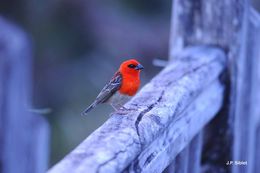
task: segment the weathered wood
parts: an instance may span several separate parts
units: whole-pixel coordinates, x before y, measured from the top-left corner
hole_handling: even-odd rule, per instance
[[[188,173],[201,173],[201,158],[202,154],[203,138],[203,131],[200,132],[200,133],[195,136],[192,140],[190,144],[189,151],[189,158]]]
[[[201,162],[200,164],[201,159],[202,145],[203,141],[202,140],[203,132],[199,132],[192,140],[189,145],[184,148],[176,157],[174,161],[162,172],[165,173],[191,173],[189,172],[195,173],[199,173],[202,171],[200,170]],[[174,147],[176,146],[171,146]]]
[[[166,167],[162,173],[175,173],[175,160],[173,161]],[[175,158],[176,159],[178,156]]]
[[[251,143],[255,146],[250,147],[254,147],[255,151],[252,151],[254,155],[253,159],[254,165],[253,171],[251,172],[257,172],[260,170],[260,166],[259,162],[260,158],[260,147],[259,149],[260,143],[260,106],[259,108],[260,102],[260,88],[259,90],[260,82],[260,15],[253,9],[251,9],[250,24],[252,29],[250,46],[253,46],[251,54],[252,55],[247,58],[252,58],[253,62],[252,63],[254,67],[254,72],[252,76],[253,80],[252,79],[253,84],[252,89],[253,90],[252,95],[252,111],[253,117],[257,118],[256,119],[254,123],[255,127],[253,134],[252,139],[256,141]]]
[[[174,0],[173,5],[172,16],[170,46],[170,56],[173,57],[177,53],[187,46],[195,45],[200,44],[210,45],[214,45],[232,53],[236,52],[242,43],[238,41],[242,37],[241,33],[242,33],[245,15],[245,11],[248,7],[248,2],[244,0],[216,0],[218,1],[210,0]],[[234,54],[230,55],[234,57]]]
[[[222,98],[218,98],[214,93],[219,95],[223,94],[222,89],[218,83],[214,82],[214,83],[209,89],[204,88],[205,91],[192,103],[190,103],[189,107],[182,112],[179,116],[180,117],[177,121],[170,124],[165,132],[161,133],[153,143],[149,146],[145,148],[135,161],[131,165],[129,172],[138,172],[153,173],[162,172],[185,147],[189,144],[191,140],[203,127],[209,120],[215,116],[216,112],[220,109],[222,102]],[[187,148],[187,153],[181,155],[179,159],[177,159],[176,166],[179,172],[183,171],[187,172],[188,166],[188,161],[189,157],[185,158],[188,154],[189,148]],[[211,109],[207,109],[210,105]],[[212,106],[213,102],[216,105]],[[202,102],[205,105],[201,105]]]
[[[225,87],[227,88],[224,93],[224,98],[223,105],[220,111],[216,117],[209,123],[207,125],[204,129],[202,156],[201,163],[202,163],[201,168],[201,172],[204,173],[219,173],[219,172],[223,173],[227,173],[231,172],[231,166],[227,166],[226,163],[227,161],[232,160],[232,156],[230,152],[232,151],[232,142],[230,139],[230,135],[231,131],[230,124],[233,122],[228,122],[229,108],[229,91],[228,89],[230,85],[226,78],[227,73],[225,71],[224,73],[221,77],[221,82],[225,83]]]
[[[32,61],[31,46],[25,33],[12,24],[0,17],[0,95],[0,168],[0,172],[5,173],[41,173],[47,170],[48,140],[48,131],[46,122],[38,115],[32,115],[28,110],[31,105],[31,87],[32,83],[31,74],[31,65]]]
[[[258,148],[260,145],[260,124],[259,122],[256,130],[256,134],[255,132],[256,136],[254,137],[256,137],[256,141],[255,146],[257,146],[254,156],[254,158],[256,164],[254,166],[254,170],[252,171],[256,172],[260,170],[260,164],[256,163],[258,160],[259,162],[260,156],[260,149]]]
[[[236,41],[239,37],[238,33],[241,29],[241,19],[243,14],[242,11],[244,7],[239,3],[233,0],[229,1],[221,0],[216,1],[208,0],[174,0],[173,2],[171,34],[170,41],[170,58],[174,59],[176,54],[181,51],[187,46],[199,44],[212,45],[223,48],[223,50],[227,52],[230,51],[230,55],[234,54],[236,46]],[[228,115],[226,115],[224,121],[228,122]],[[223,125],[218,127],[223,128]],[[222,155],[219,155],[220,160]],[[221,139],[221,136],[217,137]],[[223,148],[226,150],[227,148]]]
[[[50,170],[49,173],[84,172],[92,173],[97,172],[109,172],[111,173],[124,171],[127,172],[162,172],[166,167],[174,158],[205,125],[208,121],[214,117],[216,113],[220,108],[222,103],[223,86],[218,81],[218,77],[224,68],[225,64],[225,56],[223,52],[218,49],[209,47],[199,46],[186,49],[180,54],[161,72],[149,83],[129,102],[124,106],[129,110],[121,110],[112,114],[110,118],[67,156]]]
[[[237,72],[235,77],[236,77],[235,89],[234,93],[235,97],[234,102],[234,136],[233,161],[242,161],[247,162],[247,165],[238,165],[234,164],[231,171],[238,173],[246,173],[257,172],[259,169],[254,170],[259,161],[255,159],[255,154],[258,147],[256,144],[257,136],[258,121],[260,118],[260,110],[259,106],[260,102],[259,85],[260,81],[259,77],[260,59],[260,48],[259,44],[260,34],[260,18],[256,11],[250,9],[249,17],[248,30],[246,37],[245,44],[242,55],[237,58],[237,64],[236,68]]]
[[[229,77],[231,84],[226,93],[230,96],[225,102],[228,106],[229,111],[221,111],[224,113],[216,119],[214,125],[217,129],[212,129],[211,134],[222,134],[222,136],[218,135],[214,138],[214,146],[210,149],[209,154],[216,154],[211,165],[215,172],[221,170],[225,172],[230,172],[230,167],[224,165],[227,160],[223,160],[229,158],[234,161],[241,160],[251,162],[252,166],[240,166],[234,165],[231,172],[252,172],[252,167],[253,163],[252,159],[254,147],[253,145],[254,127],[250,121],[255,121],[250,109],[255,106],[249,105],[251,100],[248,96],[251,92],[256,93],[250,89],[252,78],[249,77],[252,69],[252,57],[246,57],[247,52],[254,52],[260,50],[247,41],[249,33],[255,36],[255,31],[251,31],[252,26],[248,27],[249,11],[249,2],[245,0],[232,0],[228,1],[222,0],[215,1],[209,0],[175,0],[173,6],[172,29],[170,42],[171,46],[170,52],[170,56],[173,57],[187,46],[199,44],[213,45],[223,49],[228,57],[229,61]],[[229,147],[225,145],[221,152],[217,152],[224,141],[231,146]],[[248,51],[247,45],[251,47]],[[254,19],[252,21],[256,22],[258,20]],[[250,114],[250,116],[244,116]],[[254,103],[259,104],[259,102]]]
[[[259,108],[260,102],[260,88],[259,90],[260,82],[260,14],[252,8],[251,7],[250,14],[250,22],[251,34],[250,39],[251,37],[249,44],[250,48],[248,51],[248,58],[252,59],[253,68],[252,79],[253,84],[252,85],[252,97],[251,101],[252,105],[252,114],[253,118],[252,120],[254,124],[252,133],[250,138],[252,139],[251,149],[251,154],[252,152],[253,156],[248,162],[252,161],[252,172],[256,172],[260,170],[260,164],[258,164],[260,159],[260,147],[259,149],[260,143],[260,106]]]
[[[171,171],[174,171],[174,173],[188,173],[189,156],[189,145],[186,147],[178,154],[173,162],[175,166],[174,170]]]

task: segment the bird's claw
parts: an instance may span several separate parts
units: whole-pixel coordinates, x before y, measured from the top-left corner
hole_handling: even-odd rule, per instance
[[[136,109],[127,108],[123,106],[121,108],[116,111],[118,113],[124,115],[130,112],[131,111],[135,111]]]

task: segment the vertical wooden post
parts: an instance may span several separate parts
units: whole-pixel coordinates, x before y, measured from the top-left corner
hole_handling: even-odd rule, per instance
[[[191,141],[189,149],[189,156],[188,173],[194,172],[192,173],[201,173],[201,158],[202,154],[203,136],[203,131],[194,137],[195,138]]]
[[[164,172],[165,173],[191,173],[189,172],[196,173],[200,173],[201,171],[201,161],[203,138],[202,140],[203,132],[201,132],[195,136],[192,140],[190,144],[185,148],[183,150],[176,158],[166,169]]]
[[[252,65],[253,63],[254,72],[252,76],[253,80],[253,86],[252,99],[251,101],[253,105],[252,108],[253,108],[252,113],[255,118],[254,123],[254,132],[252,138],[255,141],[251,143],[255,146],[250,146],[255,148],[255,149],[254,153],[253,151],[254,157],[252,158],[254,163],[254,167],[252,172],[256,172],[260,170],[260,164],[258,164],[258,163],[260,159],[260,147],[259,149],[260,143],[260,106],[259,108],[260,102],[260,88],[259,90],[260,82],[260,15],[255,10],[251,9],[250,14],[250,27],[253,31],[251,32],[250,47],[252,51],[252,52],[248,51],[248,53],[251,53],[249,57],[247,58],[252,58],[253,60]]]
[[[0,17],[0,95],[0,168],[0,172],[5,173],[40,173],[45,172],[47,168],[48,144],[48,126],[44,119],[38,115],[34,115],[28,111],[31,105],[31,101],[32,81],[31,76],[32,72],[31,67],[32,63],[31,46],[25,33],[24,33],[15,26]]]
[[[189,156],[189,147],[190,145],[187,146],[187,147],[183,149],[181,153],[177,155],[177,156],[173,162],[172,164],[174,164],[173,169],[174,167],[174,171],[172,170],[169,172],[180,173],[188,173]]]
[[[255,163],[253,170],[254,168],[253,172],[256,172],[260,170],[260,164],[259,164],[255,162],[259,161],[260,157],[260,149],[258,148],[257,147],[254,155],[254,159]],[[255,132],[256,136],[255,135],[256,139],[255,146],[260,146],[260,123],[258,122],[257,128]]]
[[[241,139],[238,139],[239,132],[237,130],[240,121],[242,123],[242,113],[241,109],[245,110],[241,103],[239,103],[241,91],[239,82],[245,82],[242,78],[244,69],[246,68],[244,62],[241,61],[245,56],[247,40],[248,20],[248,11],[249,5],[246,0],[232,0],[228,1],[222,0],[217,1],[209,0],[173,0],[173,8],[170,44],[170,58],[172,58],[186,47],[196,45],[210,45],[222,48],[228,56],[229,60],[229,80],[231,81],[230,90],[225,93],[230,94],[225,102],[228,104],[230,99],[231,100],[230,104],[225,111],[214,119],[213,126],[217,127],[222,130],[222,136],[218,135],[215,141],[219,141],[214,145],[219,145],[222,143],[230,143],[234,142],[234,148],[239,149],[235,151],[232,157],[232,146],[225,148],[223,153],[228,154],[230,159],[235,158],[235,153],[239,153],[242,149],[239,144]],[[226,160],[223,160],[222,154],[216,153],[218,155],[215,159],[222,164],[220,169],[226,169],[227,172],[231,169],[225,165]],[[216,130],[212,129],[212,133],[221,133]],[[235,121],[235,124],[231,123]]]
[[[243,43],[240,42],[242,35],[244,31],[243,24],[245,24],[246,13],[248,6],[248,2],[245,0],[229,0],[231,1],[220,0],[216,1],[212,0],[173,0],[173,8],[171,32],[170,45],[170,56],[172,59],[175,55],[177,53],[185,47],[193,45],[202,44],[210,45],[220,47],[227,51],[227,53],[233,53],[229,54],[230,58],[235,58],[234,55],[238,55],[239,50]]]
[[[256,172],[259,170],[255,168],[260,160],[254,159],[258,156],[255,156],[259,147],[259,138],[257,138],[258,124],[260,117],[260,107],[259,109],[260,101],[260,91],[259,87],[260,81],[259,77],[260,59],[260,48],[259,44],[260,34],[260,17],[258,13],[251,8],[248,17],[248,31],[245,36],[248,40],[241,40],[246,43],[242,53],[237,59],[236,62],[236,79],[234,85],[233,101],[233,105],[234,125],[234,140],[233,157],[234,161],[238,161],[247,162],[246,165],[235,164],[232,168],[233,172],[240,173],[247,173]]]

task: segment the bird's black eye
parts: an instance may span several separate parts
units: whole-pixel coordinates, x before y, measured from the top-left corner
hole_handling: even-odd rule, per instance
[[[137,66],[133,64],[131,64],[127,66],[130,68],[135,68]]]

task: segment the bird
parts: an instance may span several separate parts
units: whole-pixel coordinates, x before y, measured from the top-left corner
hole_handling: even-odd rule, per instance
[[[111,105],[116,111],[120,109],[120,108],[124,108],[123,105],[133,97],[137,92],[140,86],[141,81],[140,78],[140,72],[145,68],[135,59],[130,59],[121,63],[120,67],[119,68],[109,82],[105,85],[96,98],[92,104],[86,108],[82,114],[84,116],[86,115],[99,104],[107,103]]]

